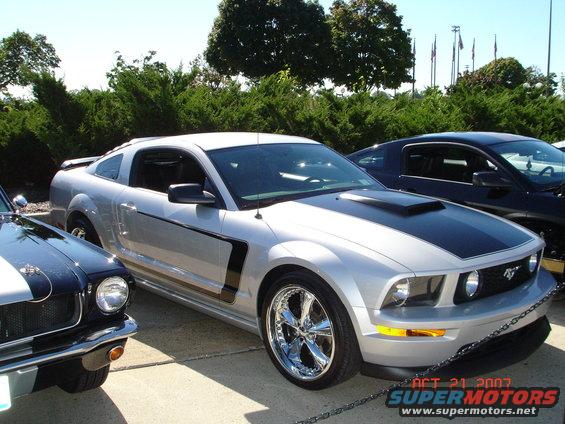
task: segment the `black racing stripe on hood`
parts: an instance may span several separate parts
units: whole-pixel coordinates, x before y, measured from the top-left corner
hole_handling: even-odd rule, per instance
[[[301,200],[298,202],[330,210],[379,224],[402,232],[411,235],[445,250],[462,259],[468,259],[517,247],[533,240],[531,236],[507,223],[484,214],[455,205],[444,203],[445,208],[414,215],[402,215],[386,209],[340,197],[335,195],[319,196]],[[353,191],[349,193],[361,196],[371,195],[371,191]],[[421,197],[403,193],[397,193],[401,196],[421,199]]]

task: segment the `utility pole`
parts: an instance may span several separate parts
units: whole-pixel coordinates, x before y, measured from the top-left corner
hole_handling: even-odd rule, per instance
[[[547,70],[547,90],[549,96],[550,90],[550,70],[551,50],[551,46],[552,24],[552,0],[550,0],[549,22],[548,44],[548,49]]]

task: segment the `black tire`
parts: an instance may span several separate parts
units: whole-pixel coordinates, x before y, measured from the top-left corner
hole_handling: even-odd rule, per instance
[[[99,247],[103,247],[96,231],[91,223],[87,218],[81,216],[71,219],[67,227],[67,231],[72,234],[76,231],[80,230],[84,230],[84,239],[89,242]]]
[[[94,389],[100,387],[106,380],[108,377],[110,366],[108,365],[95,371],[89,371],[84,369],[73,379],[59,384],[59,387],[63,390],[69,393],[78,393]]]
[[[270,287],[265,296],[261,309],[261,331],[266,349],[272,362],[285,378],[300,387],[310,390],[320,390],[345,381],[359,372],[362,360],[355,331],[346,309],[335,293],[326,283],[313,273],[298,270],[291,272],[282,276]],[[269,324],[268,312],[270,305],[277,293],[289,286],[300,286],[314,294],[333,324],[334,342],[334,354],[333,359],[327,371],[317,379],[305,381],[298,378],[289,373],[281,364],[270,343],[267,328]]]

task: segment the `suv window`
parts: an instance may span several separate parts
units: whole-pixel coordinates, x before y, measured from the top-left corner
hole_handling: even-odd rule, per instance
[[[144,188],[162,193],[166,193],[170,185],[176,184],[197,183],[204,187],[205,190],[212,191],[204,172],[196,160],[189,155],[176,150],[151,150],[146,152],[142,152],[137,160],[132,181],[134,187]]]
[[[103,161],[97,166],[95,171],[95,175],[108,179],[115,180],[118,178],[119,172],[123,157],[123,154],[119,154]]]
[[[379,170],[384,169],[385,160],[386,154],[386,149],[381,147],[382,148],[376,148],[353,159],[360,166],[369,170]]]
[[[405,151],[405,175],[409,175],[437,179],[460,182],[472,183],[472,179],[473,173],[481,171],[492,171],[497,169],[495,165],[481,155],[468,149],[457,147],[437,145],[409,146]]]

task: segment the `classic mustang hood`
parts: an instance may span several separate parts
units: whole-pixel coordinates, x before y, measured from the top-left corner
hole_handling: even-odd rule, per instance
[[[5,304],[23,301],[43,299],[51,293],[52,295],[82,291],[86,281],[85,274],[89,274],[92,270],[103,271],[110,267],[115,269],[117,265],[107,258],[106,254],[102,255],[80,241],[63,235],[48,227],[23,217],[5,216],[0,222],[0,275],[2,279],[0,283],[0,304]],[[39,268],[44,274],[31,273],[27,274],[19,271],[27,265]]]
[[[503,220],[459,206],[423,197],[390,190],[377,191],[371,190],[357,190],[344,193],[324,195],[277,204],[262,211],[267,220],[282,223],[292,221],[297,225],[329,234],[364,246],[396,261],[413,270],[422,271],[439,267],[445,269],[462,266],[460,262],[518,247],[535,239],[531,233]]]

